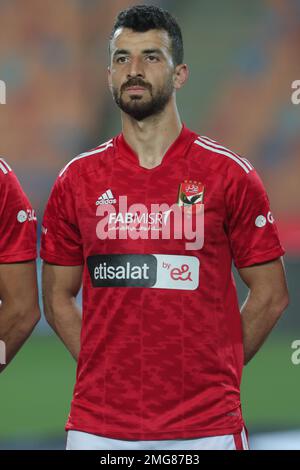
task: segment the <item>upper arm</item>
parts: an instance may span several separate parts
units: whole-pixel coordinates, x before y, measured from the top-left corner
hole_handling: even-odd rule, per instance
[[[27,261],[18,263],[0,264],[0,297],[1,301],[15,306],[19,309],[35,309],[38,305],[38,293],[37,288],[36,265],[36,261]]]
[[[285,308],[288,302],[288,291],[284,264],[282,256],[274,260],[245,267],[237,269],[241,278],[249,288],[252,291],[254,291],[263,298],[272,300],[273,302],[282,304]]]
[[[84,261],[82,240],[80,230],[77,219],[76,206],[73,190],[76,185],[67,171],[57,178],[47,203],[43,218],[43,224],[40,255],[43,260],[56,266],[69,267],[82,265]]]
[[[277,259],[285,253],[285,251],[280,242],[277,226],[271,212],[269,199],[261,179],[254,168],[248,174],[232,172],[226,180],[225,202],[226,204],[226,228],[230,245],[232,256],[235,266],[239,269]],[[280,272],[280,261],[278,263]]]
[[[5,164],[7,169],[5,174],[0,172],[0,217],[1,221],[0,234],[0,263],[16,263],[23,261],[32,260],[36,258],[36,233],[37,223],[34,211],[16,176],[7,164]],[[2,160],[2,167],[5,162]]]
[[[68,297],[76,297],[81,287],[82,279],[83,265],[71,266],[66,266],[51,264],[43,261],[42,276],[42,287],[44,299],[49,299]]]
[[[57,304],[76,297],[81,287],[84,261],[83,252],[83,247],[80,230],[78,224],[73,189],[76,185],[70,172],[66,171],[59,175],[52,189],[46,208],[43,219],[43,228],[41,242],[41,258],[43,259],[42,276],[42,286],[44,303],[46,300],[46,307],[54,303]]]

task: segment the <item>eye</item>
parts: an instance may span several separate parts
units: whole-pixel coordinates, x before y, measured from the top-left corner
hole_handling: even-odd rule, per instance
[[[124,63],[128,60],[128,57],[124,56],[119,56],[118,58],[117,56],[116,62],[119,63],[123,64]]]
[[[147,55],[147,60],[151,62],[156,62],[160,59],[156,56],[154,55],[149,55],[148,57]]]

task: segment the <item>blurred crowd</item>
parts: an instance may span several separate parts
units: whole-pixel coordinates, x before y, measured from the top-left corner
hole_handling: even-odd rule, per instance
[[[247,156],[258,170],[267,188],[284,244],[290,254],[300,254],[300,106],[292,103],[292,82],[300,78],[299,48],[300,40],[300,0],[290,0],[283,2],[279,0],[265,1],[266,6],[263,20],[249,43],[238,49],[234,72],[222,90],[222,96],[214,112],[214,133],[224,141],[230,143]]]

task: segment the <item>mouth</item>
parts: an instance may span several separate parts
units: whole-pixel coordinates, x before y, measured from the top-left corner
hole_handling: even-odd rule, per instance
[[[146,89],[146,88],[139,86],[134,86],[126,88],[126,91],[131,94],[142,94]]]

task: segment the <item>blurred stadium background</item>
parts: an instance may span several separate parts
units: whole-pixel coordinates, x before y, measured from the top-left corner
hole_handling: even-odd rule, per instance
[[[300,251],[300,107],[291,103],[291,83],[300,77],[299,55],[300,33],[300,0],[253,0],[247,3],[236,0],[145,1],[162,6],[174,13],[182,27],[185,44],[185,57],[191,71],[190,82],[178,95],[181,116],[187,125],[244,155],[253,163],[265,183],[286,253],[285,257],[291,300],[289,307],[261,350],[244,371],[242,394],[244,415],[250,433],[252,448],[275,449],[300,449],[300,408],[299,403],[300,367],[291,363],[291,342],[300,338],[299,304]],[[0,0],[0,78],[7,84],[7,105],[0,105],[0,155],[5,157],[14,169],[37,211],[40,224],[44,206],[57,173],[74,156],[105,141],[120,130],[119,112],[112,102],[106,83],[107,40],[116,13],[127,6],[144,2],[131,2],[124,0],[63,0],[54,2],[50,0]],[[75,363],[42,319],[29,341],[0,378],[0,449],[44,449],[65,448],[64,424],[67,416],[75,377]],[[244,300],[248,290],[237,280],[240,302]]]

